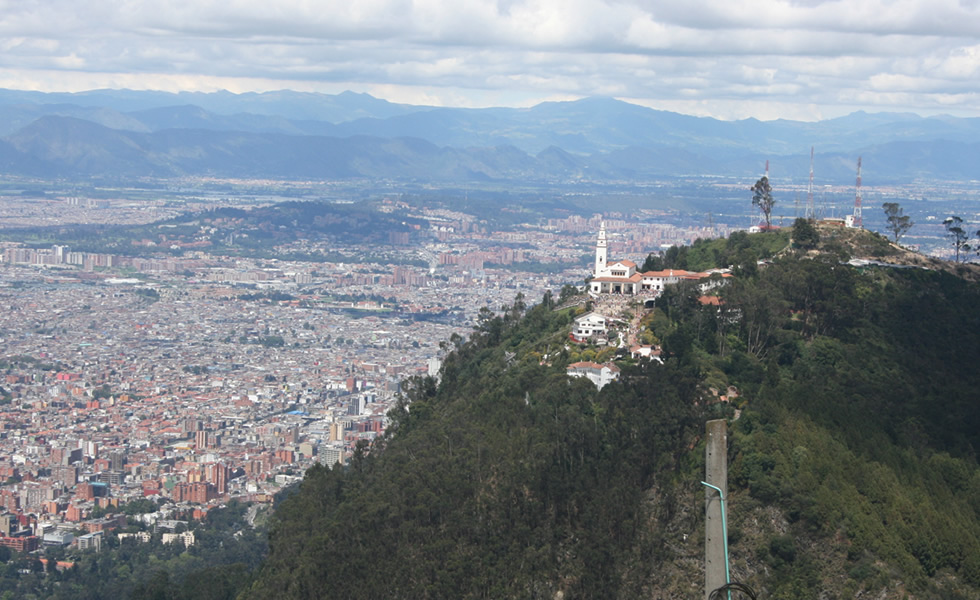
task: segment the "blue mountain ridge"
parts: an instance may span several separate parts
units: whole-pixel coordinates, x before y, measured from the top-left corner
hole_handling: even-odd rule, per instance
[[[808,176],[810,147],[816,147],[816,180],[823,184],[853,181],[857,156],[864,156],[865,179],[886,183],[923,179],[980,180],[980,119],[943,116],[925,118],[906,113],[858,113],[820,122],[739,120],[728,121],[655,110],[610,98],[589,98],[568,102],[545,102],[529,108],[450,108],[394,104],[363,94],[327,95],[286,91],[235,95],[228,92],[174,94],[125,90],[103,90],[74,94],[49,94],[0,90],[0,134],[7,143],[5,168],[11,174],[63,176],[96,176],[106,172],[135,176],[171,176],[206,173],[215,176],[312,177],[375,177],[438,181],[514,179],[539,181],[647,179],[676,176],[758,176],[765,161],[770,160],[774,178],[799,182]]]

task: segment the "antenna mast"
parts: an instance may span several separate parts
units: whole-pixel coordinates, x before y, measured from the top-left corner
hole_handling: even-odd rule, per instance
[[[815,220],[815,216],[813,192],[813,177],[814,149],[811,145],[810,169],[809,174],[809,180],[807,198],[807,202],[805,212],[805,217],[809,220]]]
[[[862,160],[859,156],[857,164],[856,194],[852,226],[856,228],[863,228],[862,213],[862,192],[861,188],[862,184],[861,169],[861,164]]]

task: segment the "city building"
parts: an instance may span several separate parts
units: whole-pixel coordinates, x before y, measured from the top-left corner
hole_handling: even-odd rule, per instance
[[[91,549],[97,552],[101,550],[102,542],[103,544],[104,535],[102,531],[97,531],[77,537],[74,543],[77,548],[82,550]]]

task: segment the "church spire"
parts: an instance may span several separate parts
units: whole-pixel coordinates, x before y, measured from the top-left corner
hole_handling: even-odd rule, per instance
[[[598,278],[607,265],[607,246],[605,225],[603,220],[600,225],[600,229],[596,245],[595,266],[593,275]]]

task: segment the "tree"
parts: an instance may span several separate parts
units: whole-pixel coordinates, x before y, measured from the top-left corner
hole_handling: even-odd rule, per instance
[[[653,253],[649,253],[640,270],[642,272],[657,271],[664,270],[664,260],[659,254]]]
[[[687,259],[690,247],[673,245],[669,248],[661,255],[654,253],[649,254],[640,270],[643,272],[652,271],[657,271],[669,269],[688,269]]]
[[[574,286],[570,284],[565,284],[561,289],[558,301],[559,304],[562,304],[574,297],[578,294],[578,289]]]
[[[886,202],[882,206],[886,216],[887,228],[892,234],[894,243],[898,244],[901,237],[914,225],[909,216],[903,214],[903,210],[898,203]]]
[[[772,195],[772,189],[768,177],[764,176],[757,181],[751,189],[753,192],[752,204],[758,207],[762,212],[766,221],[766,229],[768,230],[771,226],[771,214],[775,201]]]
[[[799,247],[805,249],[815,248],[819,242],[820,236],[813,224],[808,220],[802,217],[796,219],[793,226],[792,233],[793,242]]]
[[[955,252],[955,261],[959,263],[961,251],[967,252],[970,250],[969,239],[969,235],[963,227],[963,219],[957,216],[951,216],[944,220],[944,225],[948,236],[952,241]]]

